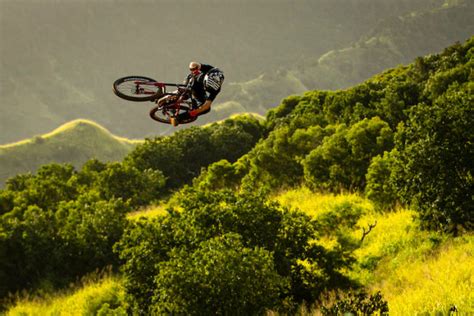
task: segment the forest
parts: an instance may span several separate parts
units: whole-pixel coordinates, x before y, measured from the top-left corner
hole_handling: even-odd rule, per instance
[[[111,274],[119,276],[123,291],[94,307],[93,313],[102,315],[153,314],[225,315],[304,314],[302,310],[314,308],[324,315],[341,315],[345,312],[390,314],[386,294],[367,287],[353,274],[357,272],[357,253],[377,223],[366,223],[361,236],[350,235],[347,230],[357,226],[365,211],[358,203],[343,203],[315,218],[295,205],[289,206],[275,198],[283,192],[309,192],[307,196],[354,194],[372,202],[374,213],[381,218],[394,216],[402,208],[410,208],[422,236],[435,246],[445,240],[468,240],[468,264],[473,259],[474,169],[474,36],[464,43],[457,43],[436,54],[416,58],[413,63],[387,70],[360,84],[344,90],[330,91],[315,90],[287,97],[262,120],[250,115],[240,115],[207,126],[184,129],[172,135],[150,138],[139,144],[120,162],[105,163],[93,158],[77,169],[69,164],[45,164],[34,174],[20,174],[8,179],[0,194],[0,296],[3,309],[10,308],[22,291],[38,295],[65,288],[84,275],[109,269]],[[167,205],[160,216],[129,217],[133,211],[145,209],[151,205]],[[462,301],[450,309],[474,312],[471,294],[466,293]],[[379,258],[365,257],[362,265],[370,271],[383,261]],[[473,289],[472,272],[466,290]]]

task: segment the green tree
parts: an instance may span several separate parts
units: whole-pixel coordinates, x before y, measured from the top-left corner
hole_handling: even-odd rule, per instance
[[[373,158],[366,174],[366,180],[367,184],[365,190],[366,196],[375,203],[378,208],[383,209],[389,209],[394,207],[397,201],[397,194],[391,176],[394,160],[389,152],[385,152],[383,156],[379,155]]]
[[[280,303],[287,309],[294,307],[293,303],[316,300],[324,289],[342,287],[348,284],[348,280],[339,271],[350,264],[350,259],[337,257],[342,253],[331,252],[311,241],[318,238],[317,223],[304,213],[284,210],[276,204],[267,202],[264,197],[251,194],[236,195],[228,191],[198,191],[192,188],[186,188],[179,196],[181,211],[168,210],[168,215],[150,220],[142,219],[127,229],[122,239],[115,248],[123,262],[123,270],[126,280],[125,285],[135,312],[145,314],[150,312],[152,292],[159,286],[152,281],[155,276],[165,277],[160,268],[170,269],[184,259],[183,254],[189,256],[210,240],[230,233],[239,235],[243,247],[250,249],[262,248],[271,253],[275,270],[282,279],[288,280],[290,286],[284,291],[279,292]],[[187,270],[183,267],[178,274],[182,276]],[[197,275],[194,280],[200,280],[207,277]],[[180,255],[174,258],[171,253]],[[172,298],[158,298],[167,300]]]
[[[400,126],[397,133],[394,178],[396,187],[404,202],[411,204],[419,213],[424,227],[431,229],[456,233],[464,229],[473,230],[474,198],[474,110],[473,106],[474,102],[472,82],[463,86],[453,85],[447,93],[437,99],[433,105],[419,104],[410,111],[410,119],[404,124]]]
[[[335,133],[329,137],[325,138],[322,144],[309,153],[302,162],[304,169],[305,179],[308,186],[314,189],[319,189],[332,190],[336,191],[342,188],[350,188],[351,182],[348,168],[350,152],[349,145],[346,138],[347,128],[345,125],[339,125],[336,129]]]
[[[154,292],[154,303],[153,310],[158,314],[215,315],[260,315],[267,309],[274,308],[278,301],[278,296],[285,287],[287,282],[275,270],[272,253],[262,248],[249,248],[245,247],[239,234],[226,234],[201,243],[198,249],[191,253],[184,251],[173,251],[169,260],[159,264],[159,273],[156,277],[156,288]]]
[[[289,127],[284,126],[270,133],[264,142],[258,143],[247,156],[249,162],[247,172],[242,181],[242,188],[251,192],[258,188],[273,189],[285,186],[296,185],[301,179],[303,172],[301,165],[295,159],[294,155],[295,151],[293,146],[289,141],[292,132]]]
[[[61,203],[55,215],[57,225],[55,234],[48,236],[49,239],[59,239],[59,244],[54,252],[54,263],[50,263],[55,269],[57,274],[62,272],[66,278],[84,274],[98,268],[103,268],[109,265],[118,266],[118,257],[113,251],[113,245],[120,240],[127,223],[126,213],[130,211],[130,207],[120,199],[103,200],[97,192],[91,191],[80,196],[76,200]]]
[[[167,179],[166,185],[167,189],[177,188],[186,184],[190,184],[194,178],[200,174],[202,168],[223,159],[233,162],[252,148],[264,133],[264,129],[257,119],[246,117],[241,117],[234,119],[230,119],[220,123],[216,123],[204,128],[195,127],[180,131],[169,137],[159,137],[152,140],[147,139],[144,144],[140,145],[126,157],[125,162],[130,165],[140,170],[150,169],[155,170],[160,170]]]
[[[148,205],[153,201],[159,199],[162,190],[165,184],[165,179],[160,170],[146,169],[141,171],[133,166],[122,163],[110,163],[105,169],[101,171],[97,178],[96,186],[102,197],[105,200],[115,199],[119,198],[129,202],[132,207],[136,207]]]
[[[205,170],[201,172],[200,176],[193,180],[193,185],[197,187],[201,190],[217,190],[237,188],[240,184],[241,179],[243,175],[239,174],[238,164],[232,164],[226,160],[222,160],[212,164]]]
[[[36,205],[45,210],[56,209],[59,202],[66,200],[73,200],[78,194],[77,188],[67,181],[76,173],[73,166],[68,164],[57,164],[56,163],[41,166],[35,175],[19,175],[8,180],[5,191],[11,191],[15,196],[15,206],[19,207],[26,208],[30,205]],[[11,211],[11,209],[6,211]]]
[[[343,125],[338,125],[334,134],[328,137],[324,138],[322,144],[308,154],[302,162],[305,174],[305,178],[309,186],[315,189],[322,189],[334,191],[341,189],[363,189],[365,186],[365,175],[369,166],[371,159],[375,156],[393,148],[393,134],[389,125],[378,117],[374,117],[371,119],[365,119],[350,127]]]

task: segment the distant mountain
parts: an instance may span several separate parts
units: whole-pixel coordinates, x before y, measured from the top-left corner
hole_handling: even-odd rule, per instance
[[[120,76],[139,74],[168,82],[183,81],[189,61],[196,60],[209,63],[222,69],[226,76],[223,93],[229,90],[230,97],[219,96],[211,114],[193,124],[204,124],[230,113],[258,110],[261,114],[271,105],[278,102],[281,97],[296,90],[300,92],[300,85],[287,87],[287,81],[278,81],[278,88],[268,92],[253,88],[256,83],[273,80],[272,70],[282,68],[284,72],[310,57],[318,57],[331,50],[338,50],[357,40],[372,29],[383,19],[439,6],[444,0],[278,0],[197,0],[193,1],[147,0],[124,1],[120,0],[44,0],[40,1],[0,1],[0,145],[47,132],[57,126],[78,118],[91,119],[118,135],[135,138],[171,133],[176,130],[163,125],[158,125],[148,118],[149,103],[136,104],[119,99],[111,93],[112,82]],[[245,98],[243,94],[247,91],[253,94]]]
[[[114,136],[108,131],[94,122],[85,120],[76,120],[63,125],[50,133],[15,143],[0,146],[0,186],[2,186],[7,178],[14,176],[20,173],[33,172],[39,167],[44,164],[51,163],[70,163],[79,168],[85,162],[90,159],[95,158],[102,161],[121,161],[125,155],[133,149],[141,141],[134,141]]]
[[[311,88],[336,90],[346,88],[361,82],[386,69],[410,62],[417,57],[435,53],[444,48],[456,42],[464,42],[474,34],[474,2],[469,0],[448,1],[443,6],[427,11],[413,12],[404,16],[393,17],[382,21],[373,29],[352,45],[342,49],[331,51],[313,61],[309,60],[296,71],[305,85]]]
[[[321,90],[333,90],[344,89],[364,81],[376,74],[395,66],[408,63],[418,57],[437,52],[445,47],[449,46],[458,41],[463,42],[474,34],[474,2],[469,0],[446,1],[443,5],[426,10],[415,11],[402,16],[394,16],[381,20],[368,32],[357,41],[346,47],[328,52],[316,58],[309,58],[294,65],[287,65],[274,71],[267,72],[256,79],[227,85],[220,99],[225,100],[229,99],[237,101],[236,108],[250,108],[255,111],[262,114],[279,103],[281,99],[290,94],[300,94],[304,91],[316,89]]]

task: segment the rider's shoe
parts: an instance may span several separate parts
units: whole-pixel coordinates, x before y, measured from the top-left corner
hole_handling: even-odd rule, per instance
[[[179,125],[178,119],[174,117],[171,117],[170,120],[171,125],[175,127]]]

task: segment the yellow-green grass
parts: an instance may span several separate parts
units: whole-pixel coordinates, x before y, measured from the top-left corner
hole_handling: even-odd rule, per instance
[[[113,309],[119,304],[124,303],[125,292],[120,279],[109,276],[99,281],[93,282],[88,282],[81,288],[72,293],[67,292],[59,293],[47,298],[39,299],[25,299],[18,301],[14,307],[7,311],[6,316],[46,315],[96,315],[101,308],[103,313],[108,308],[103,306],[108,303],[109,309]]]
[[[124,139],[113,135],[103,127],[91,121],[85,120],[76,120],[65,124],[53,131],[44,135],[14,143],[0,146],[0,186],[8,178],[21,173],[34,172],[42,165],[50,163],[70,163],[79,168],[85,162],[90,159],[94,158],[104,161],[119,161],[135,147],[140,141]]]
[[[394,267],[388,267],[388,271],[383,271],[386,267],[381,267],[383,279],[372,286],[381,290],[384,296],[388,300],[391,315],[411,315],[427,313],[431,314],[440,313],[447,315],[451,307],[455,306],[461,315],[474,315],[474,240],[473,236],[465,236],[444,242],[435,252],[426,256],[411,256],[401,264]]]
[[[474,315],[474,235],[468,234],[455,238],[439,234],[421,231],[414,217],[416,212],[405,209],[399,209],[393,212],[383,213],[376,212],[371,202],[357,194],[340,194],[336,195],[316,194],[306,189],[298,189],[279,194],[275,199],[286,206],[302,210],[315,217],[321,215],[342,203],[347,203],[363,209],[363,215],[352,232],[358,240],[362,235],[361,228],[377,222],[377,224],[365,238],[360,248],[354,253],[357,261],[349,276],[358,281],[373,293],[380,290],[388,302],[391,315],[447,315],[450,308],[455,305],[461,315]],[[69,311],[55,312],[59,306],[85,306],[84,298],[96,297],[100,300],[105,297],[110,297],[110,292],[123,293],[119,280],[111,278],[96,284],[92,284],[69,296],[59,295],[46,301],[20,301],[16,307],[10,311],[8,315],[74,315]],[[143,216],[162,216],[167,206],[163,204],[130,214],[128,218],[133,219]],[[319,315],[317,309],[303,313],[307,315]],[[94,295],[85,294],[94,292]],[[88,313],[77,313],[83,315]]]
[[[455,306],[461,315],[474,315],[474,236],[470,234],[455,238],[435,233],[421,231],[415,217],[416,213],[410,210],[402,209],[386,213],[377,213],[371,202],[358,195],[350,194],[329,195],[313,193],[307,189],[299,189],[282,193],[276,199],[285,206],[300,209],[315,217],[320,215],[341,203],[349,203],[364,210],[363,214],[352,233],[358,240],[362,235],[361,228],[377,223],[366,237],[355,255],[357,262],[349,275],[373,292],[380,291],[388,302],[391,315],[448,315],[450,307]],[[319,314],[316,310],[307,314]]]
[[[374,210],[374,205],[368,200],[357,194],[334,194],[314,193],[306,188],[299,188],[301,189],[292,190],[282,193],[275,197],[278,202],[287,207],[294,209],[298,209],[314,217],[321,215],[329,211],[338,205],[347,203],[362,208],[366,212],[371,214]]]
[[[166,208],[168,207],[165,205],[155,205],[157,206],[152,206],[132,212],[127,215],[128,220],[133,220],[137,219],[141,217],[145,217],[150,218],[154,217],[165,216],[167,213]]]

